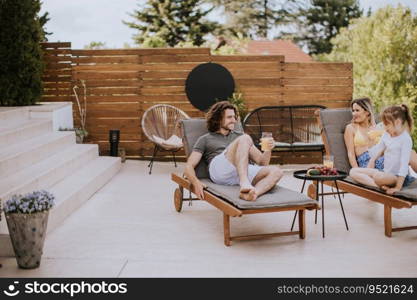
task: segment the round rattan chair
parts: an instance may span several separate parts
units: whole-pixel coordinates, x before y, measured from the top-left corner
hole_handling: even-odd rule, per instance
[[[159,151],[168,151],[172,153],[175,166],[177,166],[175,156],[175,152],[179,151],[183,147],[182,138],[182,134],[180,126],[180,122],[181,120],[190,118],[185,112],[171,105],[165,104],[159,104],[151,107],[144,112],[141,123],[142,127],[142,130],[148,139],[154,143],[154,148],[153,155],[148,166],[150,168],[149,173],[151,175],[154,160]]]

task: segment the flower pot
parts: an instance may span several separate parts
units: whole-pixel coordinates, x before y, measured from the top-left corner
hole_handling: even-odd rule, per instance
[[[84,136],[82,135],[76,135],[76,143],[78,144],[82,144],[84,139]]]
[[[118,151],[118,156],[121,157],[121,162],[124,163],[126,159],[126,152],[125,148],[119,148]]]
[[[20,268],[26,269],[30,269],[39,267],[43,251],[43,247],[46,233],[49,211],[39,212],[30,214],[18,213],[6,213],[6,218],[10,236],[16,257],[17,263]]]

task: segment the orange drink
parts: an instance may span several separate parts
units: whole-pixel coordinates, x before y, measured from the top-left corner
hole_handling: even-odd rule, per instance
[[[334,167],[334,157],[331,155],[325,155],[323,158],[323,164],[325,167],[332,168]]]
[[[262,132],[262,138],[260,139],[261,143],[261,150],[264,151],[268,150],[272,150],[269,144],[270,144],[270,141],[273,140],[272,133],[270,132]]]

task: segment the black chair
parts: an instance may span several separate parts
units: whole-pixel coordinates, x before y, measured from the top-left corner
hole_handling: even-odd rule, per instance
[[[317,123],[316,111],[327,108],[320,105],[295,105],[293,106],[266,106],[257,108],[247,115],[243,121],[244,131],[252,137],[254,144],[260,147],[260,139],[262,136],[262,132],[272,132],[276,144],[273,151],[324,151],[324,145],[322,141],[320,129]]]

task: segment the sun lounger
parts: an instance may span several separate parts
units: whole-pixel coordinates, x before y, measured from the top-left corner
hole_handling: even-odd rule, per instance
[[[417,204],[417,181],[399,191],[392,196],[386,194],[383,190],[363,185],[356,182],[348,176],[347,179],[336,181],[340,189],[357,195],[366,199],[380,203],[384,205],[384,218],[385,236],[391,237],[393,231],[399,231],[417,229],[417,226],[392,228],[392,208],[410,208]],[[335,167],[340,170],[347,172],[351,169],[344,140],[344,133],[346,125],[352,120],[351,109],[327,109],[320,111],[318,120],[319,124],[322,129],[322,138],[325,145],[326,153],[333,155]],[[316,190],[314,186],[309,186],[309,196],[313,198]],[[327,182],[329,186],[332,183]]]
[[[220,210],[223,214],[224,242],[225,246],[231,246],[231,241],[238,240],[244,240],[256,238],[263,238],[298,234],[300,239],[305,239],[305,210],[319,209],[317,202],[298,192],[293,191],[280,186],[276,186],[270,191],[253,202],[243,200],[238,197],[239,193],[239,186],[226,186],[214,184],[209,178],[206,162],[202,161],[196,168],[197,177],[208,187],[204,191],[204,200]],[[230,217],[240,217],[244,215],[262,213],[279,212],[282,211],[299,211],[299,231],[260,234],[241,236],[231,236],[230,225]],[[207,133],[206,122],[204,119],[191,119],[182,121],[183,137],[184,147],[187,157],[191,153],[193,145],[201,135]],[[189,201],[198,200],[195,198],[191,198],[191,193],[194,189],[190,182],[183,175],[172,173],[172,180],[179,185],[174,194],[174,202],[176,210],[180,213],[183,201]],[[188,199],[184,194],[184,189],[190,191]]]

